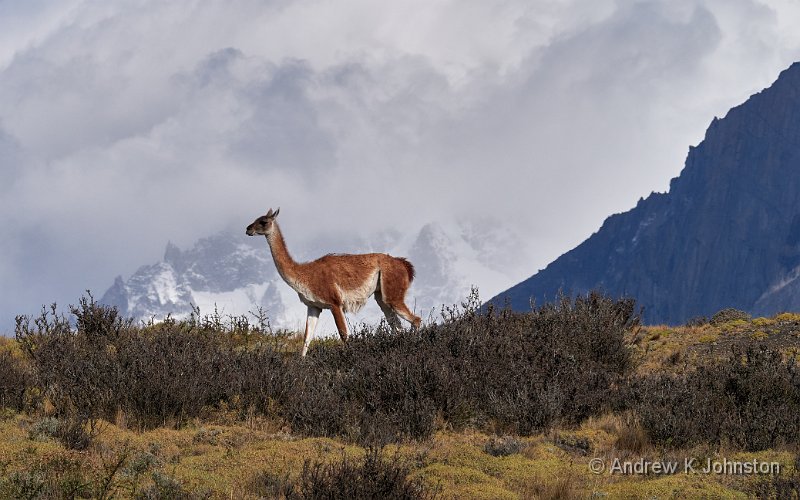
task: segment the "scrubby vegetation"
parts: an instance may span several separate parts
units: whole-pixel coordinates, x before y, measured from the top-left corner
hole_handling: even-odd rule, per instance
[[[0,408],[10,408],[16,410],[22,410],[25,406],[25,401],[26,393],[29,388],[29,378],[30,374],[26,362],[9,348],[5,348],[0,344]]]
[[[751,319],[751,316],[746,312],[733,308],[726,308],[717,312],[710,318],[709,323],[713,325],[721,325],[721,324],[739,320],[743,321],[747,321]]]
[[[15,336],[32,367],[36,386],[54,407],[56,417],[90,424],[95,420],[125,421],[127,425],[143,429],[164,425],[177,426],[201,415],[204,409],[223,403],[244,415],[256,413],[285,419],[294,431],[307,435],[336,436],[364,444],[383,444],[407,438],[427,439],[441,423],[456,429],[472,427],[527,435],[556,423],[577,425],[587,417],[611,410],[612,386],[619,384],[631,364],[623,335],[637,324],[632,301],[617,301],[596,294],[572,300],[565,298],[526,314],[503,311],[497,314],[479,314],[477,299],[446,311],[444,321],[418,331],[393,332],[385,325],[361,328],[346,345],[330,342],[319,344],[304,361],[288,355],[289,345],[270,339],[261,326],[192,319],[137,326],[119,317],[116,311],[84,298],[73,310],[76,328],[53,308],[36,318],[19,317]]]
[[[462,483],[461,458],[449,458],[446,467],[419,450],[391,457],[380,449],[417,442],[423,449],[445,432],[477,437],[467,452],[505,461],[557,460],[542,445],[580,462],[600,453],[615,455],[679,454],[698,447],[768,453],[800,443],[800,371],[797,366],[800,315],[752,319],[730,309],[680,328],[639,326],[635,303],[593,293],[575,298],[564,297],[526,313],[480,309],[476,293],[458,307],[443,309],[441,321],[416,331],[392,332],[385,324],[361,327],[347,344],[323,340],[314,342],[307,358],[297,356],[298,339],[273,333],[266,322],[215,316],[136,325],[88,296],[71,309],[72,318],[60,315],[55,305],[35,317],[18,317],[15,340],[0,343],[0,416],[17,422],[29,443],[58,442],[68,452],[56,463],[49,459],[20,470],[12,465],[21,458],[0,453],[0,493],[31,497],[136,496],[143,498],[217,496],[213,489],[190,488],[175,476],[173,464],[156,442],[140,448],[117,444],[109,449],[103,434],[110,428],[144,434],[170,428],[180,433],[207,423],[271,429],[269,436],[337,440],[345,446],[363,446],[363,455],[326,450],[324,460],[307,458],[288,467],[253,470],[239,488],[255,497],[318,498],[386,496],[412,498],[448,495]],[[539,473],[511,483],[517,495],[538,497],[581,496],[589,486],[585,473],[559,467],[558,481],[542,482]],[[206,450],[224,447],[226,456],[246,444],[228,437],[223,427],[192,431],[191,446]],[[796,474],[741,485],[741,491],[768,495],[796,489]],[[88,466],[75,454],[82,449],[100,457]]]
[[[782,354],[763,346],[750,345],[745,349],[733,348],[730,354],[681,374],[656,374],[632,381],[632,395],[628,404],[638,416],[651,439],[656,442],[672,446],[696,445],[702,443],[725,444],[749,450],[761,450],[781,445],[800,442],[800,372],[793,358],[786,360]]]
[[[386,459],[378,448],[369,448],[361,460],[353,460],[344,455],[341,460],[332,463],[305,461],[299,479],[293,483],[285,481],[281,482],[284,491],[266,490],[266,496],[283,496],[288,499],[365,499],[388,498],[400,500],[435,498],[438,489],[428,487],[418,479],[409,479],[410,470],[396,454],[393,459]]]

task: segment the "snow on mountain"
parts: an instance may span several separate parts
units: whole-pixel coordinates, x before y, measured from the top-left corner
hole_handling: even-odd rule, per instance
[[[190,249],[183,250],[168,242],[162,262],[141,267],[125,281],[120,275],[101,298],[101,302],[118,307],[123,313],[138,320],[159,319],[169,314],[178,318],[187,316],[198,306],[202,315],[216,310],[222,315],[239,315],[253,312],[259,307],[266,311],[273,327],[300,330],[304,324],[306,309],[294,292],[278,275],[266,242],[263,238],[251,238],[231,231],[198,240]],[[457,303],[469,293],[471,286],[478,286],[483,296],[492,296],[514,281],[512,255],[519,255],[520,240],[499,225],[484,221],[445,224],[431,223],[424,225],[418,232],[405,235],[390,231],[367,238],[350,238],[347,245],[332,245],[327,241],[313,241],[304,248],[297,248],[294,256],[299,260],[312,259],[336,246],[347,246],[339,250],[349,252],[385,252],[398,256],[407,256],[415,266],[417,276],[408,294],[407,304],[425,319],[436,319],[442,305]],[[351,324],[377,321],[383,316],[373,300],[361,312],[348,318]],[[332,319],[323,313],[318,331],[322,333],[336,331]]]

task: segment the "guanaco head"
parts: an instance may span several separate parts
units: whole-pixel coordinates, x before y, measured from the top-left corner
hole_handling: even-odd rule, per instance
[[[275,226],[274,222],[279,213],[280,208],[274,211],[270,208],[267,214],[259,217],[246,228],[246,234],[250,236],[257,235],[269,235],[273,230]]]

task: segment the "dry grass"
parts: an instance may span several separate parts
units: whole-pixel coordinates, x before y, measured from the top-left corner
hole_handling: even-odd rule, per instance
[[[722,356],[728,354],[732,346],[745,344],[752,341],[759,341],[772,348],[780,350],[788,357],[798,357],[800,342],[800,313],[781,313],[772,318],[757,317],[751,320],[737,319],[713,325],[708,323],[697,325],[672,327],[664,325],[645,326],[629,334],[628,343],[632,346],[635,370],[639,374],[646,374],[656,372],[674,372],[695,367],[702,361],[714,356]]]
[[[31,471],[46,471],[50,481],[62,488],[72,476],[99,483],[106,479],[116,461],[123,460],[108,484],[112,498],[126,498],[145,491],[165,493],[167,488],[177,488],[185,494],[222,498],[256,499],[269,487],[294,482],[302,473],[305,460],[334,464],[346,457],[355,462],[366,452],[363,448],[327,438],[301,438],[282,432],[271,432],[239,425],[215,425],[198,422],[181,430],[159,429],[138,433],[105,422],[102,432],[87,452],[70,452],[55,440],[44,437],[30,440],[28,430],[35,420],[21,414],[0,421],[0,493],[0,497],[8,497],[10,477],[31,477]],[[591,497],[624,498],[745,498],[750,478],[723,476],[626,476],[591,473],[588,463],[597,456],[609,463],[615,459],[665,459],[662,451],[651,446],[627,416],[611,414],[588,420],[580,428],[555,430],[542,434],[518,439],[524,446],[520,453],[492,457],[484,448],[491,437],[477,432],[438,432],[431,440],[386,446],[382,454],[388,461],[397,455],[411,470],[410,479],[420,481],[442,499],[493,498],[569,499]],[[796,456],[791,450],[752,453],[697,448],[671,451],[670,458],[720,456],[744,460],[778,460],[790,471]]]

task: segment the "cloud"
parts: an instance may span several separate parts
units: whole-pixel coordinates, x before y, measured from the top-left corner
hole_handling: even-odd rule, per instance
[[[769,83],[800,54],[800,37],[794,32],[800,9],[792,2],[761,3],[747,0],[548,2],[407,2],[389,5],[359,0],[332,3],[309,0],[297,2],[103,2],[86,0],[52,6],[47,3],[0,3],[0,211],[1,331],[15,314],[35,311],[41,303],[74,301],[86,287],[101,293],[117,274],[131,274],[137,266],[158,260],[168,239],[182,246],[224,228],[242,226],[270,206],[279,206],[295,246],[333,232],[364,235],[390,229],[412,232],[428,222],[459,218],[504,225],[526,239],[525,266],[508,272],[522,279],[589,235],[609,213],[631,208],[639,196],[664,188],[679,171],[688,146],[699,141],[708,122]]]

